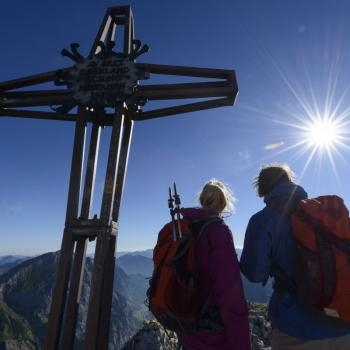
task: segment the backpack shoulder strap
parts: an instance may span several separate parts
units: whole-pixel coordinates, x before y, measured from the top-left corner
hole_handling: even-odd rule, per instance
[[[202,306],[200,310],[200,316],[198,321],[198,325],[199,329],[212,331],[222,333],[224,330],[219,311],[217,305],[211,305],[211,302],[213,294],[213,290],[210,290],[209,294],[206,297],[203,302]],[[206,234],[206,231],[209,226],[214,223],[223,223],[223,219],[219,217],[211,217],[203,220],[203,222],[197,236],[197,241],[201,239],[205,235],[207,245],[210,252],[211,246]]]
[[[206,218],[192,221],[190,228],[193,232],[196,238],[197,242],[202,239],[203,236],[207,237],[206,232],[207,229],[211,224],[216,223],[223,223],[223,220],[219,217],[208,217]],[[209,249],[210,247],[210,243],[208,239],[206,239],[207,244]]]
[[[298,207],[298,205],[300,201],[292,201],[294,202],[289,202],[280,204],[274,203],[269,203],[268,202],[267,207],[275,209],[289,216],[295,213]]]
[[[288,276],[278,264],[274,262],[271,266],[270,271],[270,276],[274,277],[275,279],[273,286],[273,289],[278,293],[286,292],[290,294],[296,294],[296,284],[294,280]],[[281,204],[271,203],[267,204],[268,207],[273,208],[285,214],[290,217],[295,213],[298,207],[300,200],[293,201]],[[263,285],[264,287],[267,282],[267,278]]]
[[[210,225],[213,223],[223,223],[223,220],[219,217],[212,217],[208,218],[205,218],[207,219],[203,220],[204,222],[201,227],[198,233],[197,239],[200,239],[201,237],[208,227]]]

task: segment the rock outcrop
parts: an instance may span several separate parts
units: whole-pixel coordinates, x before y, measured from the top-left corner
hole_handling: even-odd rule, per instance
[[[125,344],[122,350],[176,350],[180,348],[176,334],[173,332],[165,331],[163,327],[155,320],[145,321],[142,328]],[[249,321],[251,332],[251,338],[252,350],[271,350],[271,324],[267,317],[266,304],[253,303],[249,303]]]
[[[29,341],[13,340],[9,340],[1,342],[0,343],[0,350],[36,350],[37,348],[33,343]]]
[[[270,320],[268,319],[267,312],[266,304],[254,303],[248,303],[249,313],[249,321],[251,332],[251,338],[252,350],[271,350],[271,338],[272,326]]]
[[[125,344],[122,350],[152,350],[150,349],[159,350],[177,350],[179,347],[177,337],[174,332],[166,331],[158,322],[154,320],[144,321],[143,327]]]

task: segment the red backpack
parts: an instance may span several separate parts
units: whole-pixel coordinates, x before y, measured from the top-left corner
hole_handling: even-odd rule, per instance
[[[213,317],[208,317],[208,309],[210,296],[203,296],[200,289],[198,278],[198,270],[196,249],[198,241],[202,238],[208,225],[214,222],[221,221],[221,218],[211,218],[206,220],[194,221],[193,222],[183,219],[177,220],[176,224],[180,225],[180,231],[183,238],[174,240],[174,221],[167,223],[161,230],[158,235],[158,240],[153,252],[154,271],[150,282],[150,286],[147,293],[149,309],[160,323],[166,328],[175,331],[192,330],[196,330],[200,328],[207,328],[219,330],[219,323],[215,321]]]
[[[350,326],[350,229],[349,212],[342,199],[337,196],[321,196],[317,198],[300,201],[296,209],[291,215],[291,220],[295,242],[295,275],[294,286],[298,299],[310,309],[321,319],[334,326]]]

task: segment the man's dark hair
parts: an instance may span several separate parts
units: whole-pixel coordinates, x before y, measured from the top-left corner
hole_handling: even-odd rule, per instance
[[[272,165],[262,166],[258,175],[253,178],[253,184],[257,191],[258,197],[263,197],[267,194],[277,185],[283,182],[292,182],[295,176],[293,172],[287,164],[270,164]]]

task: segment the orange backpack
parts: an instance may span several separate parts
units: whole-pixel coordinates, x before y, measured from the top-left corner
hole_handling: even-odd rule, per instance
[[[208,225],[214,222],[223,221],[219,218],[208,218],[204,220],[192,221],[181,219],[176,222],[180,227],[182,238],[174,240],[174,221],[167,223],[161,230],[158,235],[158,240],[153,253],[154,271],[150,282],[150,286],[147,293],[149,309],[160,323],[166,328],[174,331],[193,330],[200,328],[208,307],[210,296],[203,296],[199,287],[196,247],[199,240],[203,235]]]
[[[317,315],[331,325],[340,326],[349,326],[350,322],[350,228],[349,213],[342,199],[337,196],[321,196],[317,198],[304,200],[299,203],[296,210],[291,215],[291,219],[295,243],[295,288],[298,298]]]

